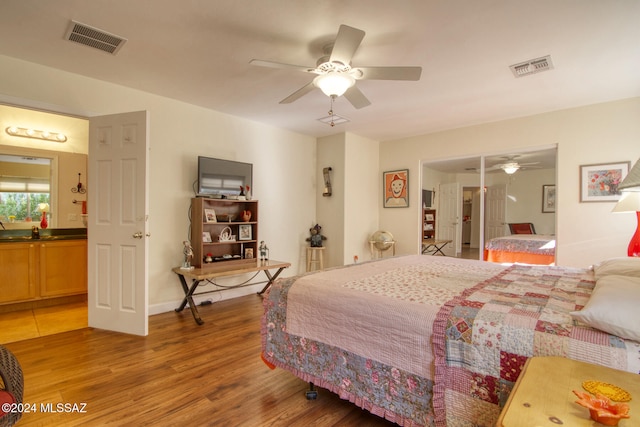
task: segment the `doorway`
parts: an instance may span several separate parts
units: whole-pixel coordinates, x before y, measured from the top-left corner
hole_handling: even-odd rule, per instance
[[[39,203],[47,203],[48,228],[86,229],[82,212],[82,201],[86,201],[86,195],[78,190],[79,181],[86,185],[86,175],[88,148],[88,123],[86,119],[28,108],[0,105],[0,129],[15,126],[65,133],[67,141],[63,143],[48,140],[11,137],[4,132],[0,136],[0,153],[10,155],[2,159],[1,173],[10,184],[2,191],[12,191],[15,197],[4,198],[11,206],[6,210],[0,211],[0,220],[8,230],[31,229],[33,225],[41,227],[41,214],[38,210]],[[87,294],[72,293],[32,300],[9,301],[0,307],[0,325],[6,326],[0,336],[5,342],[27,339],[87,327],[88,323],[87,306]],[[30,193],[31,200],[24,203],[14,200],[26,192]],[[39,171],[44,167],[40,159],[47,159],[49,164],[44,173]]]

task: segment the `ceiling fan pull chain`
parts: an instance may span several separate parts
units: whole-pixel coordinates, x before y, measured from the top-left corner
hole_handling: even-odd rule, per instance
[[[331,117],[330,126],[333,127],[335,126],[334,119],[335,115],[333,109],[333,105],[335,97],[335,95],[334,95],[330,97],[330,109],[328,112],[328,113]]]

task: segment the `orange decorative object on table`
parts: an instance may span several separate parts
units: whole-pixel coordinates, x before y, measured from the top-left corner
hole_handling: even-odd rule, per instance
[[[594,397],[589,393],[573,390],[573,393],[580,399],[575,402],[584,407],[589,409],[591,418],[600,423],[609,426],[617,426],[621,418],[630,418],[629,411],[629,405],[625,403],[615,403],[604,395],[598,394]]]

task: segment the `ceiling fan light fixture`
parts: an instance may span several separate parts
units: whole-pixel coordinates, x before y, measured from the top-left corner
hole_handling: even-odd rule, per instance
[[[505,173],[510,175],[513,174],[519,170],[519,165],[516,163],[508,163],[501,166],[501,167]]]
[[[355,84],[355,79],[349,74],[332,71],[318,76],[314,80],[314,85],[321,89],[324,94],[330,97],[338,97],[343,95],[349,88]]]

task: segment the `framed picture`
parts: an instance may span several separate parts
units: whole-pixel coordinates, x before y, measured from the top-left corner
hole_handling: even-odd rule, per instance
[[[202,234],[202,241],[205,243],[210,243],[212,242],[212,238],[210,232],[204,231]]]
[[[621,194],[618,188],[619,183],[624,179],[628,172],[630,167],[630,161],[622,162],[599,164],[585,165],[580,165],[580,202],[617,202],[620,198]]]
[[[434,215],[432,214],[426,214],[425,216],[425,220],[428,221],[433,221],[434,219]]]
[[[253,248],[245,248],[244,253],[244,258],[247,259],[253,259],[254,257],[254,255]]]
[[[543,185],[542,196],[542,213],[554,213],[556,210],[556,189],[555,185]]]
[[[217,221],[215,210],[210,208],[206,208],[204,209],[205,217],[205,222],[210,223],[216,223]]]
[[[252,226],[249,224],[243,224],[239,225],[239,240],[252,240]]]
[[[386,208],[400,208],[409,207],[408,184],[408,169],[384,172],[383,173],[383,192],[384,202],[383,206]]]

